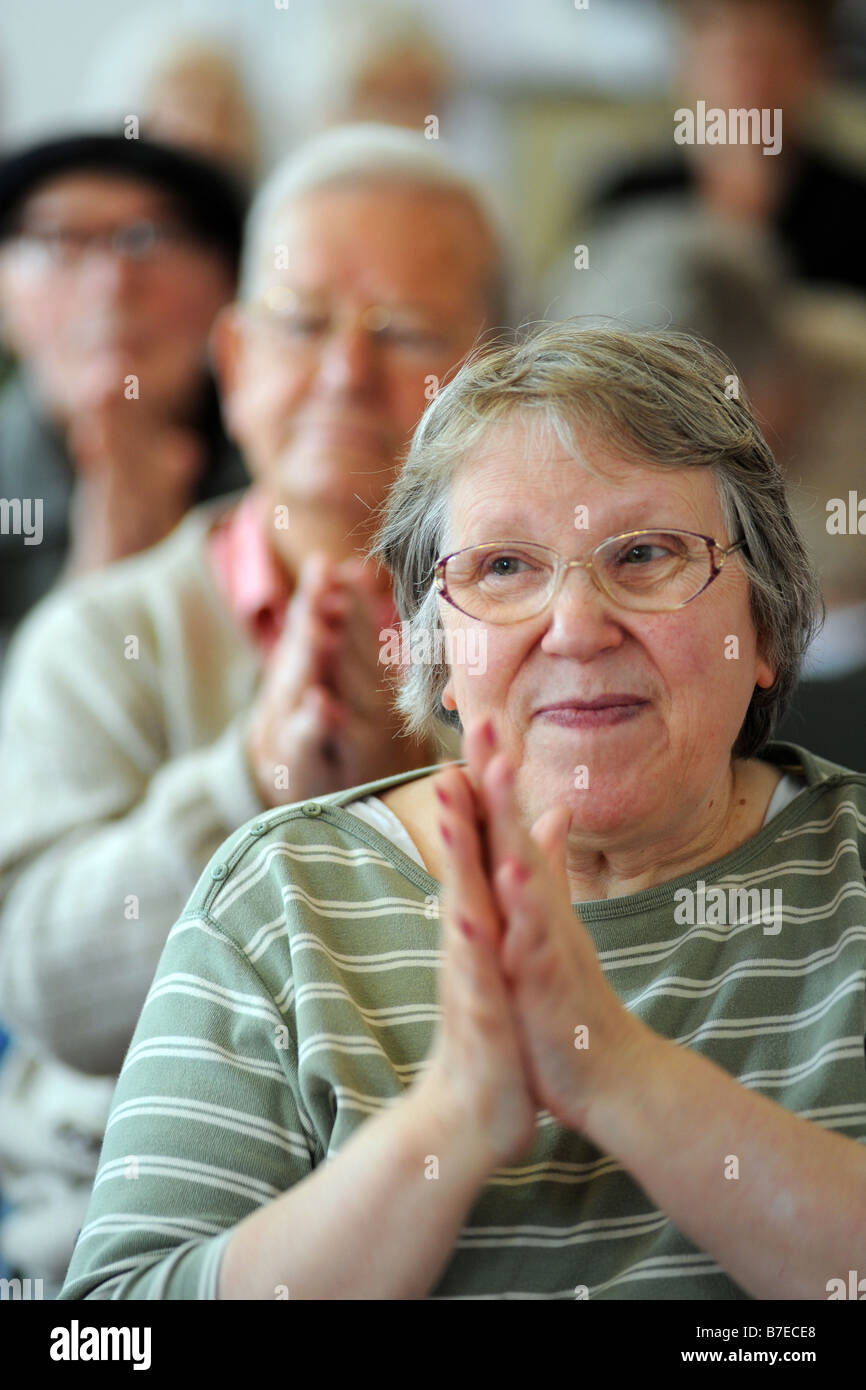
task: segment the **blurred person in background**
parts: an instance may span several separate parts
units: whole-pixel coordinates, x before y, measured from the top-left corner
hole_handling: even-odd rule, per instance
[[[635,327],[662,328],[672,324],[717,344],[735,364],[739,375],[726,387],[733,402],[741,392],[749,397],[786,478],[790,506],[820,581],[825,605],[825,622],[805,657],[801,679],[780,734],[859,771],[866,771],[866,724],[863,717],[866,670],[866,548],[863,531],[849,525],[849,492],[866,499],[863,441],[866,436],[866,304],[856,292],[798,285],[772,237],[759,228],[723,227],[702,208],[681,212],[659,205],[639,220],[624,220],[596,245],[590,268],[560,279],[549,309],[555,319],[606,312]],[[837,526],[835,501],[844,501],[845,527]]]
[[[325,125],[357,121],[383,122],[422,131],[431,113],[441,120],[453,87],[453,62],[423,14],[407,6],[376,0],[360,9],[354,4],[335,5],[329,9],[323,31],[316,36],[320,90],[314,116]]]
[[[118,132],[134,116],[143,136],[189,149],[227,167],[231,174],[249,187],[255,182],[260,168],[260,124],[239,57],[240,35],[208,22],[206,27],[178,23],[170,10],[158,11],[149,6],[144,13],[128,16],[97,50],[77,104],[82,118]]]
[[[781,150],[766,156],[760,143],[674,145],[672,120],[670,157],[614,174],[597,194],[597,211],[610,222],[615,216],[639,218],[660,201],[685,212],[696,203],[724,223],[767,227],[775,234],[797,278],[846,285],[866,291],[866,261],[862,253],[862,228],[866,210],[866,176],[819,147],[808,128],[829,73],[829,51],[835,12],[834,0],[671,0],[680,28],[680,55],[676,104],[695,111],[698,100],[709,108],[781,111]],[[596,240],[603,240],[607,225],[600,225]]]
[[[430,740],[401,738],[380,636],[396,617],[387,576],[361,561],[399,458],[427,401],[487,326],[501,325],[504,313],[502,248],[481,199],[420,134],[378,126],[357,126],[325,133],[275,171],[258,196],[250,217],[240,301],[222,313],[213,334],[225,414],[255,483],[239,501],[197,507],[162,545],[50,597],[15,637],[0,716],[0,802],[13,809],[0,824],[0,1014],[16,1035],[0,1088],[0,1176],[16,1205],[0,1232],[3,1254],[20,1273],[61,1280],[92,1182],[113,1086],[169,929],[208,859],[229,832],[266,809],[433,762]]]
[[[395,0],[369,0],[362,8],[348,0],[336,0],[318,11],[318,23],[306,36],[300,33],[290,55],[283,58],[291,77],[292,126],[309,134],[331,125],[361,121],[381,122],[420,131],[433,143],[441,138],[452,157],[467,176],[480,185],[502,224],[513,223],[514,171],[505,145],[506,112],[501,93],[490,83],[482,83],[450,39],[436,27],[435,16]]]
[[[207,356],[208,337],[217,312],[234,295],[245,203],[235,184],[209,162],[166,146],[116,135],[89,135],[53,140],[13,154],[0,163],[0,302],[5,342],[18,362],[0,390],[0,494],[21,503],[22,526],[29,515],[30,538],[10,525],[0,536],[0,647],[4,647],[16,622],[59,580],[97,569],[162,540],[194,502],[238,489],[247,481],[239,456],[225,436]]]

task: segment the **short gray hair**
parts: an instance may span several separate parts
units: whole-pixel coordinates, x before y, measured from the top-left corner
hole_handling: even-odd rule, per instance
[[[749,581],[750,607],[760,649],[778,672],[769,690],[756,686],[732,753],[736,757],[754,757],[765,745],[790,702],[806,647],[814,634],[822,607],[819,584],[788,505],[783,478],[738,381],[738,396],[725,387],[738,378],[733,364],[712,345],[690,334],[668,330],[638,330],[566,321],[519,333],[515,340],[479,348],[433,399],[418,424],[405,463],[383,507],[380,529],[371,552],[392,574],[397,608],[412,645],[417,631],[442,628],[432,573],[444,539],[451,482],[459,462],[481,441],[491,425],[519,412],[532,411],[574,453],[580,432],[615,443],[626,459],[658,468],[709,467],[714,475],[730,540],[745,538],[746,548],[741,557]],[[440,704],[449,669],[441,662],[408,664],[397,699],[409,733],[437,734],[437,720],[459,728],[459,718]]]
[[[487,231],[494,253],[485,294],[490,326],[504,327],[509,321],[510,256],[503,229],[486,190],[464,174],[420,132],[372,122],[334,127],[308,140],[273,170],[262,185],[251,206],[246,225],[240,283],[241,298],[251,298],[261,278],[263,254],[272,245],[269,241],[276,213],[288,203],[323,188],[346,183],[395,183],[437,191],[465,199]]]

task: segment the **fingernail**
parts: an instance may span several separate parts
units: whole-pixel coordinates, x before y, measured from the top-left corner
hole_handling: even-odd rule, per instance
[[[496,735],[492,720],[488,719],[485,723],[482,730],[485,740],[491,748],[496,746]]]
[[[526,882],[530,876],[530,872],[528,867],[523,862],[514,860],[512,861],[512,872],[517,882],[522,883]]]
[[[441,822],[439,824],[439,829],[443,839],[447,844],[451,845],[453,842],[453,838],[451,833],[447,826]]]
[[[435,789],[436,794],[442,805],[446,806],[450,806],[450,799],[438,785]]]
[[[461,931],[468,940],[475,940],[477,936],[476,930],[470,922],[463,917],[458,917],[458,924]]]

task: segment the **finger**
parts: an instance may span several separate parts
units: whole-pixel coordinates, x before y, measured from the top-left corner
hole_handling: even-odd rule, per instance
[[[296,701],[306,686],[315,683],[332,683],[330,666],[340,635],[339,621],[333,610],[337,600],[333,578],[333,565],[327,556],[317,552],[310,556],[301,569],[295,591],[287,607],[280,637],[269,659],[269,678],[274,689],[289,703]]]
[[[468,771],[471,779],[476,786],[480,785],[487,767],[498,748],[498,732],[492,717],[488,716],[468,723],[463,736],[462,749]]]
[[[295,751],[298,738],[302,736],[307,744],[311,741],[322,742],[339,734],[345,722],[346,713],[344,708],[326,687],[314,684],[304,690],[295,708],[277,728],[276,741],[283,755],[290,761]]]
[[[277,701],[283,703],[288,711],[298,703],[306,689],[315,685],[332,685],[331,673],[335,651],[341,638],[331,626],[303,608],[297,608],[293,614],[288,630],[284,630],[268,661],[268,677],[269,687]]]
[[[537,872],[542,862],[540,852],[523,822],[515,795],[515,770],[505,753],[496,752],[488,759],[479,787],[479,798],[484,812],[492,875],[507,861],[512,860],[525,866],[528,871]]]
[[[447,910],[462,922],[469,935],[476,932],[492,943],[499,944],[502,926],[485,868],[474,796],[465,774],[458,769],[451,769],[435,777],[435,789],[439,804],[439,827],[444,845],[443,866],[443,881]]]
[[[502,971],[508,980],[528,981],[528,971],[532,973],[532,982],[543,987],[552,987],[558,937],[555,928],[555,914],[551,910],[547,887],[538,875],[531,872],[519,861],[508,859],[498,867],[494,876],[494,891],[502,914],[507,923],[501,951]]]

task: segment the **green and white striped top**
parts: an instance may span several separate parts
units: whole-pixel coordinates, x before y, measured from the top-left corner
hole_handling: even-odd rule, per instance
[[[373,825],[346,810],[353,801],[420,774],[415,772],[267,813],[230,836],[211,862],[168,939],[118,1081],[93,1195],[61,1298],[214,1298],[221,1253],[234,1225],[338,1152],[356,1128],[405,1089],[424,1066],[437,1021],[441,885]],[[712,1059],[741,1082],[806,1119],[863,1143],[866,1139],[866,997],[866,778],[786,744],[771,744],[762,756],[805,778],[800,792],[742,846],[699,871],[629,896],[578,904],[605,971],[623,1001],[657,1032]],[[541,1111],[533,1147],[520,1161],[495,1171],[477,1196],[431,1298],[572,1298],[581,1285],[596,1299],[742,1299],[748,1296],[711,1257],[689,1242],[619,1164]],[[762,889],[767,912],[751,921],[744,905],[757,903]]]

